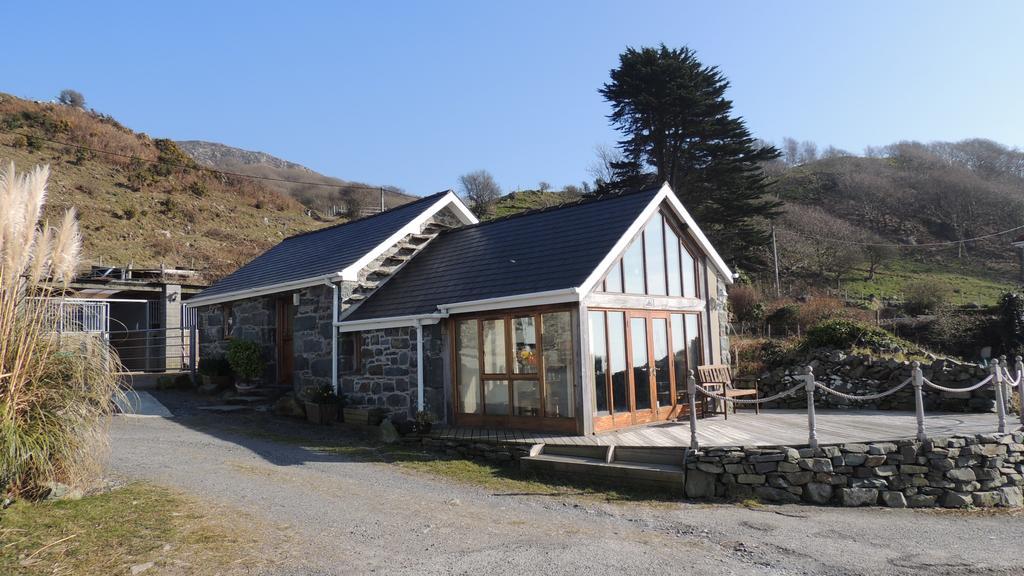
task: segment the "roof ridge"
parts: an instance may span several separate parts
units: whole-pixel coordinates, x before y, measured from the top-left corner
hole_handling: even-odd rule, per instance
[[[443,231],[445,234],[502,222],[517,218],[569,208],[592,204],[660,189],[661,185],[652,185],[635,189],[599,194],[595,192],[583,195],[579,198],[550,206],[530,209],[487,220],[482,220],[474,224],[465,225]]]
[[[296,238],[306,236],[339,228],[348,225],[378,217],[400,209],[408,208],[426,201],[433,198],[443,196],[453,191],[450,189],[449,189],[418,198],[410,202],[393,207],[377,213],[364,216],[354,219],[313,230],[302,232],[285,237],[281,242]]]

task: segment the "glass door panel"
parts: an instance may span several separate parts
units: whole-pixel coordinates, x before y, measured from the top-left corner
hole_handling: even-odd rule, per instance
[[[606,337],[605,312],[591,311],[589,315],[591,355],[594,364],[593,369],[594,395],[595,399],[594,408],[596,413],[607,413],[609,409],[607,377],[608,377],[608,355]]]
[[[484,383],[484,390],[485,412],[489,415],[508,415],[509,411],[509,389],[508,382],[504,380],[486,380]]]
[[[573,385],[574,379],[573,356],[573,335],[572,316],[570,312],[555,312],[542,315],[541,320],[543,355],[542,360],[544,375],[544,413],[546,417],[574,417]]]
[[[627,356],[625,334],[625,316],[623,312],[608,312],[608,338],[610,351],[609,358],[609,365],[611,370],[613,411],[617,413],[625,413],[630,411],[627,371]]]
[[[514,317],[512,321],[513,335],[513,371],[517,374],[536,374],[538,370],[538,357],[535,316]]]
[[[686,390],[689,366],[687,361],[685,332],[683,314],[671,314],[672,348],[672,353],[677,391],[681,391]]]
[[[474,320],[463,320],[458,323],[457,340],[458,364],[457,380],[459,401],[459,410],[461,413],[478,414],[482,411],[480,399],[481,391],[478,339],[478,321]]]
[[[647,331],[647,318],[631,318],[630,324],[631,328],[631,344],[635,408],[637,410],[646,410],[651,408],[650,372],[648,352]]]
[[[659,407],[670,407],[672,403],[672,390],[668,334],[668,321],[664,318],[652,318],[652,342],[655,376],[655,388]]]
[[[482,320],[483,336],[484,372],[488,374],[502,374],[506,372],[505,320],[501,319]]]
[[[534,380],[525,381],[523,380],[517,380],[513,382],[513,414],[516,416],[540,416],[540,397],[539,382]]]

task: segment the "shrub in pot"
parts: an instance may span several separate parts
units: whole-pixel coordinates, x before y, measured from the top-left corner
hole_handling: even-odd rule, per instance
[[[200,362],[199,373],[202,383],[203,388],[210,391],[214,391],[228,387],[233,383],[233,375],[231,366],[226,357],[222,356],[215,356]]]
[[[241,392],[253,390],[259,385],[264,366],[259,345],[251,341],[235,339],[231,341],[228,347],[227,358],[229,364],[236,377],[235,387]]]
[[[305,400],[305,409],[307,420],[312,423],[317,424],[329,424],[337,421],[339,410],[342,404],[342,399],[335,395],[329,386],[322,386],[318,387],[307,387],[304,394]]]

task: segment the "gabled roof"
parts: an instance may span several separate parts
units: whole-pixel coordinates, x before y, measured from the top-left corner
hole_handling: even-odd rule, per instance
[[[436,314],[440,305],[476,301],[520,294],[548,293],[580,286],[657,194],[657,188],[526,212],[445,232],[437,238],[348,317],[344,321]]]
[[[444,232],[345,319],[343,323],[369,323],[384,319],[412,319],[443,315],[452,307],[460,310],[513,307],[518,295],[529,295],[531,304],[574,301],[589,292],[660,206],[667,205],[687,226],[689,232],[727,283],[731,283],[733,275],[667,184],[659,187],[611,196],[605,196],[519,214]]]
[[[452,206],[464,223],[477,223],[476,219],[452,191],[437,193],[374,215],[318,230],[291,236],[208,288],[189,301],[190,305],[206,305],[319,284],[328,279],[355,279],[358,270],[373,260],[406,235],[417,231],[424,221],[447,206]]]

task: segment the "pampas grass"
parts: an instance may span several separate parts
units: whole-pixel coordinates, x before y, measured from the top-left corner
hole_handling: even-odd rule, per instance
[[[0,490],[28,496],[44,494],[46,485],[57,482],[84,487],[99,471],[106,444],[106,428],[112,409],[112,397],[121,393],[114,371],[116,360],[104,342],[90,333],[59,334],[53,329],[59,303],[79,263],[81,239],[74,211],[68,211],[57,227],[39,223],[46,197],[49,167],[37,167],[25,174],[18,174],[13,163],[0,170]]]

